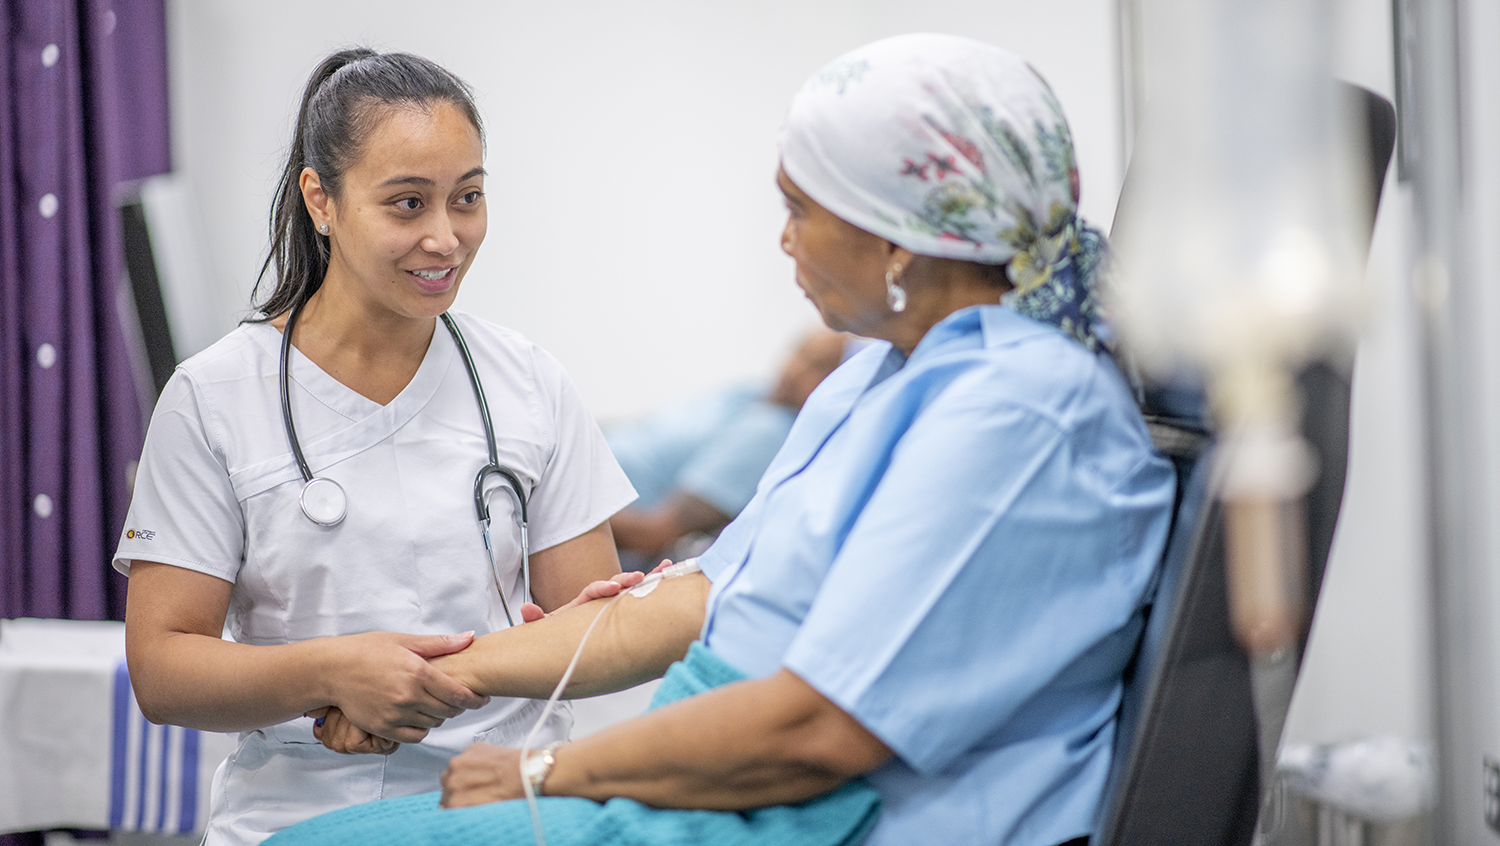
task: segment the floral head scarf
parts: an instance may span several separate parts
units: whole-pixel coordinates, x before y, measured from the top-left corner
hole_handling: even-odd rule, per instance
[[[1007,273],[1015,288],[1004,300],[1020,313],[1058,326],[1094,351],[1104,344],[1107,332],[1094,288],[1104,256],[1103,235],[1077,218],[1078,179],[1070,133],[1059,104],[1044,81],[1023,60],[999,48],[956,36],[914,33],[873,42],[838,59],[810,78],[793,100],[780,140],[782,169],[801,190],[838,217],[917,254],[992,264],[1009,263]]]

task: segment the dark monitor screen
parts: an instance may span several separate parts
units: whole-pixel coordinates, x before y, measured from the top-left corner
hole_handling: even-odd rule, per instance
[[[122,241],[130,295],[144,348],[147,369],[155,392],[159,395],[178,363],[163,293],[161,277],[152,249],[151,235],[144,204],[139,194],[120,202],[119,211],[122,227]]]

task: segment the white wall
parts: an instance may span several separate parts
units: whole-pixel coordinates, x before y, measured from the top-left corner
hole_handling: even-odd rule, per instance
[[[490,233],[459,298],[460,307],[524,332],[564,361],[594,412],[604,418],[636,413],[729,379],[767,375],[795,335],[818,320],[792,281],[791,264],[777,248],[783,209],[773,182],[776,134],[790,97],[806,76],[843,52],[876,38],[908,31],[951,31],[1005,46],[1027,57],[1053,85],[1073,125],[1083,179],[1083,213],[1107,226],[1119,186],[1111,0],[906,0],[844,0],[707,3],[685,0],[536,2],[357,0],[334,2],[170,0],[175,163],[199,191],[204,233],[228,302],[243,310],[266,243],[266,213],[300,89],[308,73],[330,49],[355,43],[419,53],[446,65],[476,87],[488,130]]]

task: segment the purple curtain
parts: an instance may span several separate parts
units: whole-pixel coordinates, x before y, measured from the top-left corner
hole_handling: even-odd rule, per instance
[[[119,183],[170,170],[165,0],[5,0],[0,3],[0,299],[0,617],[32,616],[83,619],[123,618],[124,581],[108,566],[130,501],[129,476],[140,453],[144,426],[116,301],[124,280],[120,227],[114,199]]]
[[[170,170],[164,0],[3,0],[0,4],[0,308],[0,617],[123,618],[124,580],[108,566],[130,498],[130,477],[145,429],[116,302],[123,281],[121,236],[114,201],[117,184]],[[41,834],[0,835],[0,846],[41,843]]]

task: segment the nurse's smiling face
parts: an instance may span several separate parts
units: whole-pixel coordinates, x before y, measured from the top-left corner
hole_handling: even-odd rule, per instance
[[[892,257],[892,244],[839,218],[806,195],[782,170],[778,170],[777,183],[785,198],[788,214],[780,246],[795,262],[797,283],[830,328],[869,337],[885,337],[885,330],[894,316],[887,305],[884,278]]]
[[[482,144],[477,130],[458,108],[441,102],[426,108],[379,106],[375,125],[366,139],[359,160],[345,170],[338,197],[326,197],[322,210],[329,227],[330,259],[324,286],[360,300],[365,306],[405,317],[431,318],[448,309],[487,231]]]

